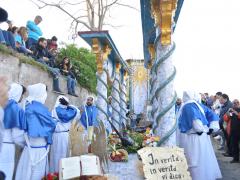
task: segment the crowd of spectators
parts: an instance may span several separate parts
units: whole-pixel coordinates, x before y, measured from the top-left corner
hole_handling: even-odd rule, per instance
[[[61,90],[59,84],[59,78],[61,74],[67,77],[67,82],[68,94],[77,97],[79,96],[75,92],[76,80],[75,76],[72,70],[72,66],[69,58],[65,57],[59,65],[56,60],[58,55],[57,37],[53,36],[50,40],[43,37],[43,33],[39,25],[43,19],[41,16],[37,15],[33,21],[27,21],[26,26],[17,27],[13,25],[12,21],[8,20],[8,14],[5,10],[0,7],[1,15],[1,22],[4,22],[8,24],[8,29],[4,30],[0,29],[0,44],[3,44],[16,51],[32,58],[39,63],[43,64],[51,72],[53,79],[53,91],[60,94],[65,94]]]
[[[223,153],[224,156],[233,158],[231,162],[232,163],[240,162],[239,161],[239,154],[240,132],[240,104],[238,99],[234,99],[232,102],[226,93],[218,92],[214,95],[210,96],[206,93],[201,94],[201,99],[203,104],[204,104],[213,110],[215,113],[219,115],[219,122],[220,130],[216,133],[213,135],[215,139],[219,140],[220,144],[220,146],[218,150],[222,150],[226,152]]]

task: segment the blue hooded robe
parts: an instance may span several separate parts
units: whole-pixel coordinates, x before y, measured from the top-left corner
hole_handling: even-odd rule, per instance
[[[194,103],[190,103],[183,106],[182,112],[178,120],[178,125],[181,133],[185,133],[191,129],[192,129],[193,120],[200,120],[203,124],[204,125],[208,125],[208,121],[205,116],[200,110],[198,106]]]
[[[87,125],[86,113],[85,110],[83,112],[81,116],[80,121],[85,128],[86,130],[88,126],[96,126],[94,127],[98,126],[97,115],[97,110],[96,106],[85,106],[85,108],[87,112],[88,118],[88,122],[89,124]]]
[[[4,128],[7,129],[16,128],[23,129],[23,126],[25,115],[24,111],[18,104],[15,100],[11,99],[12,100],[8,100],[8,102],[5,108],[4,109],[4,118],[3,122],[4,124]]]
[[[211,122],[215,121],[219,121],[219,116],[208,107],[202,104],[200,104],[204,111],[206,118],[208,122],[208,128],[210,126]]]
[[[36,101],[32,101],[32,103],[27,104],[25,110],[25,121],[23,125],[23,129],[29,134],[27,135],[34,138],[41,137],[45,138],[48,144],[52,144],[52,136],[55,130],[56,124],[56,120],[55,122],[51,115],[51,114],[45,106],[41,103]]]
[[[58,117],[61,122],[64,123],[68,123],[70,121],[76,116],[77,112],[76,108],[69,106],[66,108],[60,107],[62,106],[57,106],[55,109]]]

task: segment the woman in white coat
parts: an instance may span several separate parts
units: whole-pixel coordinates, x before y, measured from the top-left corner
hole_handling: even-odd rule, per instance
[[[21,155],[17,169],[16,176],[15,180],[41,180],[48,172],[48,159],[49,145],[52,144],[52,135],[56,127],[56,123],[52,117],[50,112],[48,110],[44,105],[47,97],[46,85],[39,83],[30,86],[29,85],[27,89],[30,95],[26,98],[25,113],[25,121],[23,125],[23,128],[25,132],[24,137],[25,137],[26,145]]]
[[[205,115],[204,110],[199,103],[194,100],[195,96],[195,93],[190,91],[185,91],[183,94],[183,101],[184,103],[180,110],[178,115],[179,131],[180,131],[179,136],[179,146],[184,149],[190,173],[193,180],[215,180],[222,177],[214,151],[211,142],[209,135],[209,130],[208,125],[209,123]]]
[[[19,144],[23,141],[18,139],[21,138],[23,134],[22,127],[22,126],[24,119],[24,113],[23,109],[17,104],[20,102],[22,96],[25,91],[24,87],[19,84],[15,83],[12,83],[10,87],[8,94],[9,99],[4,109],[4,113],[5,115],[3,121],[3,127],[0,127],[0,131],[2,132],[3,136],[3,142],[2,149],[0,152],[0,171],[3,171],[6,176],[6,180],[12,180],[13,176],[15,161],[15,143]]]
[[[65,158],[68,156],[69,146],[69,131],[73,119],[80,114],[78,109],[76,107],[69,105],[69,101],[67,97],[63,96],[59,96],[56,101],[54,108],[52,111],[52,115],[54,119],[55,119],[57,123],[55,131],[53,135],[53,144],[51,145],[50,154],[50,172],[54,173],[55,172],[59,172],[59,162],[61,158]]]

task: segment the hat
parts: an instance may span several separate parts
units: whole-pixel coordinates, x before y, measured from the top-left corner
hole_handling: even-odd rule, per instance
[[[8,15],[7,11],[0,7],[0,23],[3,22],[7,21],[8,17]]]

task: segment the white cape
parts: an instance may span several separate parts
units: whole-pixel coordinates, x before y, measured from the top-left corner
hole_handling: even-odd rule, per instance
[[[192,180],[215,180],[219,178],[222,178],[221,172],[213,149],[210,137],[205,133],[204,133],[200,136],[196,134],[179,133],[179,144],[181,148],[184,148],[184,150],[188,164],[190,173],[191,173]]]

